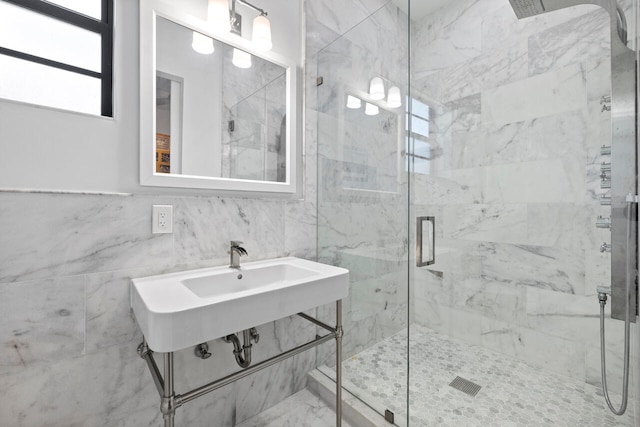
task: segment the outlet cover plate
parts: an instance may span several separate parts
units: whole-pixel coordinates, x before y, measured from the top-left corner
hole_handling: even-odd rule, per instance
[[[152,214],[152,234],[164,234],[173,232],[172,228],[173,222],[173,205],[153,205]]]

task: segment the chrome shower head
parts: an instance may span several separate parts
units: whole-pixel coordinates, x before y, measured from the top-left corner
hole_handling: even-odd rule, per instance
[[[541,0],[509,0],[514,11],[518,19],[521,19],[540,14],[545,12],[544,6]]]
[[[509,0],[510,3],[518,19],[523,19],[544,13],[578,5],[587,4],[599,5],[609,12],[613,17],[616,13],[617,32],[623,44],[627,45],[627,25],[625,15],[617,0]],[[615,11],[610,9],[615,8]]]

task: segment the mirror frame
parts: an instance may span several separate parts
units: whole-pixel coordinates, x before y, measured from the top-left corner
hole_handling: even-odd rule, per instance
[[[224,192],[253,193],[270,193],[278,195],[295,195],[300,187],[299,183],[302,160],[300,154],[301,128],[298,124],[301,109],[299,79],[300,71],[296,62],[272,51],[266,52],[255,52],[250,41],[232,33],[222,33],[214,31],[205,21],[182,11],[173,4],[160,0],[140,0],[140,185],[145,186],[219,190]],[[156,20],[158,16],[166,19],[240,49],[280,66],[286,69],[286,113],[287,117],[286,152],[286,181],[282,182],[230,179],[232,178],[155,173],[155,134],[156,112],[155,104],[156,84]]]

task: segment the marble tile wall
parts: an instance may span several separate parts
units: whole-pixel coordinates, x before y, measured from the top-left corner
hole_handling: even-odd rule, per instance
[[[599,243],[610,240],[609,231],[594,228],[596,215],[609,216],[609,208],[600,206],[599,165],[608,159],[600,155],[599,146],[610,144],[611,113],[603,109],[602,97],[610,94],[610,70],[608,14],[596,6],[582,6],[518,21],[508,3],[501,0],[464,0],[452,3],[436,13],[412,24],[412,85],[415,94],[431,106],[432,133],[429,138],[439,154],[431,162],[431,175],[415,175],[412,184],[413,215],[437,215],[437,259],[435,266],[413,270],[414,321],[442,332],[595,385],[600,383],[597,285],[606,284],[610,273],[610,257],[598,251]],[[607,342],[610,386],[617,388],[621,382],[623,324],[607,320]]]
[[[183,269],[222,265],[228,262],[227,246],[230,239],[243,239],[250,260],[290,255],[313,259],[316,255],[313,204],[300,201],[211,197],[108,196],[1,193],[0,198],[0,313],[0,379],[1,387],[0,424],[28,426],[121,426],[160,425],[159,400],[146,366],[135,351],[142,338],[129,308],[129,279]],[[177,425],[202,426],[232,426],[256,414],[305,387],[307,371],[315,367],[315,354],[312,350],[177,409]],[[237,370],[230,346],[219,339],[209,343],[213,356],[206,360],[196,359],[190,348],[176,354],[176,391],[183,392]],[[312,339],[315,335],[315,326],[299,318],[294,317],[257,327],[262,339],[254,347],[253,360],[261,360]],[[174,208],[174,234],[151,235],[150,218],[152,204],[172,204]]]

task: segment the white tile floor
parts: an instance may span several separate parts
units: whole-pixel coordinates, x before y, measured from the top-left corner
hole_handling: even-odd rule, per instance
[[[622,417],[613,416],[606,407],[599,388],[545,371],[477,346],[473,346],[434,332],[426,328],[411,325],[411,338],[410,427],[435,426],[503,427],[514,426],[625,427],[634,426],[633,407]],[[342,363],[345,381],[353,385],[352,393],[366,397],[377,409],[387,408],[406,418],[406,331],[402,331]],[[483,386],[476,396],[472,397],[448,385],[457,375]],[[614,404],[620,401],[619,396],[613,395]]]

